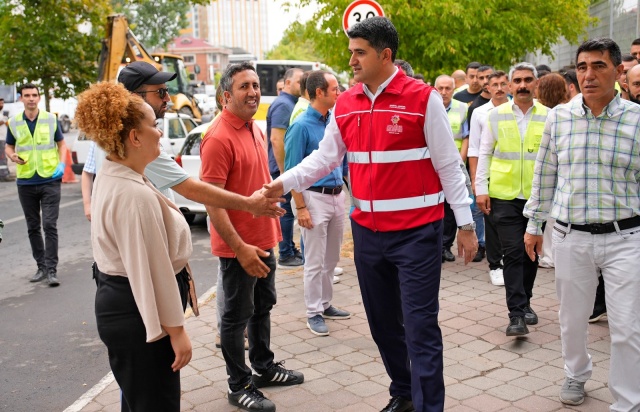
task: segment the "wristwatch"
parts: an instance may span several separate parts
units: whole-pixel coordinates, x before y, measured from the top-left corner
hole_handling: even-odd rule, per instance
[[[458,226],[458,229],[464,231],[475,231],[476,227],[475,221],[461,226]]]

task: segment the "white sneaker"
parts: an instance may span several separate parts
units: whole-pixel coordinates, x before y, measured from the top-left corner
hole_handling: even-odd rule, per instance
[[[503,268],[498,268],[498,269],[490,270],[490,279],[492,284],[496,286],[504,286]]]
[[[337,276],[334,275],[332,281],[333,284],[336,284],[340,282],[341,280],[341,278]]]
[[[335,267],[334,270],[333,275],[336,276],[342,275],[344,271],[343,268],[339,267]]]

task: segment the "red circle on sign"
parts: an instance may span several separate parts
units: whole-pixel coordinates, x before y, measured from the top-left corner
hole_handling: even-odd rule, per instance
[[[349,16],[355,7],[363,5],[367,5],[373,8],[378,14],[378,16],[383,17],[385,16],[384,12],[380,4],[373,0],[356,0],[349,5],[345,11],[343,15],[343,29],[346,33],[349,28],[348,24],[348,20]]]

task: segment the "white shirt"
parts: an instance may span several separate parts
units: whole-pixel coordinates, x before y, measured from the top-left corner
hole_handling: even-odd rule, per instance
[[[467,157],[478,157],[482,131],[486,126],[486,121],[488,113],[492,108],[496,107],[491,99],[490,101],[479,107],[474,110],[471,117],[470,122],[469,141]]]
[[[489,170],[495,146],[497,142],[489,127],[485,127],[482,132],[479,153],[479,158],[476,173],[476,195],[488,195],[488,188]],[[534,104],[524,114],[519,107],[514,103],[510,101],[518,127],[521,139],[523,140],[530,120],[532,116]],[[518,196],[519,199],[526,199],[522,191]],[[487,120],[491,110],[498,110],[492,108],[487,114]]]
[[[455,215],[458,227],[473,222],[470,208],[471,200],[465,185],[465,178],[460,168],[460,155],[455,145],[448,118],[442,99],[438,92],[434,90],[430,95],[425,115],[424,133],[426,144],[429,149],[433,166],[439,177],[445,196]],[[324,137],[315,151],[294,168],[289,170],[279,177],[283,184],[285,194],[291,190],[301,191],[307,188],[320,178],[328,174],[336,167],[340,165],[347,150],[335,119],[335,111],[331,112],[330,121],[325,130]],[[390,78],[380,85],[374,95],[363,83],[364,93],[373,103],[376,99],[394,78],[398,70],[396,69]]]

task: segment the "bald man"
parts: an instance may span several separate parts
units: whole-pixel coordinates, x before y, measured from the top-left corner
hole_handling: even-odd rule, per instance
[[[465,71],[459,69],[454,71],[451,76],[454,80],[455,81],[455,85],[454,94],[467,88],[468,88],[468,84],[466,82],[466,75]]]
[[[626,78],[627,87],[629,91],[629,100],[637,104],[640,104],[640,65],[636,65],[629,69],[627,73]]]

